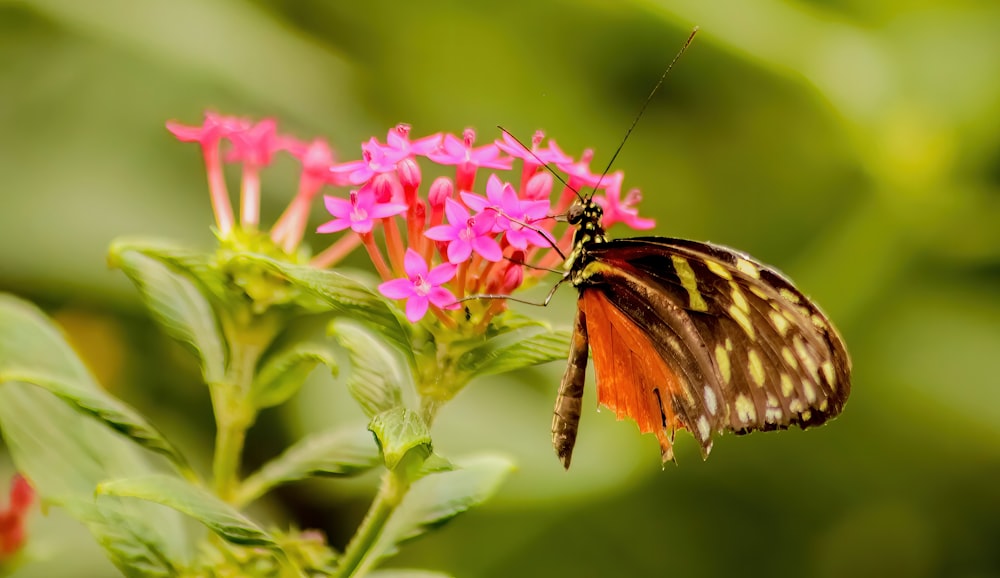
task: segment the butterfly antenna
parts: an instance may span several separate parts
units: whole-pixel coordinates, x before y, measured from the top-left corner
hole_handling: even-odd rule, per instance
[[[497,124],[497,128],[505,134],[509,136],[530,154],[542,166],[547,170],[561,183],[566,187],[573,191],[581,201],[585,200],[581,194],[573,187],[568,184],[567,181],[539,157],[533,150],[529,148],[518,138],[503,127]]]
[[[692,43],[700,28],[695,26],[684,44],[666,68],[657,82],[643,103],[641,107],[617,148],[600,177],[597,184],[594,188],[594,194],[598,190],[603,180],[613,165],[615,161],[649,104],[671,70],[680,58],[686,51]]]

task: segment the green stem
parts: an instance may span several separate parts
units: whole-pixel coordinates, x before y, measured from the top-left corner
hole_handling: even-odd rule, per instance
[[[378,492],[364,520],[340,560],[335,578],[348,578],[357,574],[359,570],[366,571],[370,565],[374,563],[368,556],[389,519],[409,489],[409,483],[394,471],[388,471],[385,476]]]
[[[239,485],[239,471],[246,432],[255,419],[255,410],[248,402],[248,393],[252,384],[257,361],[263,348],[258,345],[231,341],[231,358],[230,369],[225,383],[213,384],[210,388],[217,427],[213,465],[214,490],[219,497],[227,502],[232,500]]]

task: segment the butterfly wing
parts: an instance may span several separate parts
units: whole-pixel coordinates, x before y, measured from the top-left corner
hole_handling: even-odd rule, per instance
[[[618,418],[631,417],[643,431],[657,433],[664,459],[670,459],[673,433],[676,429],[690,429],[707,457],[714,432],[733,431],[737,433],[819,425],[840,412],[850,390],[850,362],[842,340],[825,315],[780,273],[737,251],[716,245],[671,238],[645,237],[591,244],[574,282],[581,291],[580,302],[595,363],[599,401],[616,412]]]

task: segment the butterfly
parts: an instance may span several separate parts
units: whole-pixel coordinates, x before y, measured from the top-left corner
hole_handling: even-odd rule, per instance
[[[559,388],[552,423],[553,445],[565,468],[569,468],[579,424],[589,352],[594,358],[598,402],[614,411],[618,419],[633,418],[642,433],[655,433],[664,463],[672,458],[676,430],[689,430],[698,442],[704,459],[709,455],[716,432],[743,433],[820,425],[840,413],[850,393],[851,363],[843,340],[826,315],[779,272],[738,251],[723,246],[675,238],[643,237],[608,240],[600,222],[604,211],[590,197],[580,196],[566,217],[576,229],[564,279],[579,289],[579,297],[567,367]]]

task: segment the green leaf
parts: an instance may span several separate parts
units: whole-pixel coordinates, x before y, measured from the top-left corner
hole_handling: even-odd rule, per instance
[[[46,503],[59,506],[86,525],[113,563],[127,576],[175,576],[186,558],[186,536],[179,516],[174,512],[148,504],[127,503],[117,499],[108,499],[96,504],[93,497],[96,484],[110,477],[138,476],[152,472],[142,451],[132,442],[79,410],[84,406],[108,409],[103,402],[110,398],[98,387],[52,323],[32,305],[8,295],[0,295],[0,370],[8,373],[44,369],[47,380],[74,390],[62,392],[85,402],[69,404],[36,385],[12,381],[0,385],[0,430],[16,466],[27,476]],[[133,427],[137,422],[135,415],[123,419],[116,406],[109,414]]]
[[[339,343],[347,351],[351,364],[351,369],[346,384],[347,389],[369,417],[402,406],[401,373],[396,357],[367,332],[347,322],[335,321],[332,325],[332,332]]]
[[[265,358],[252,384],[249,396],[252,404],[259,409],[282,404],[296,393],[317,364],[322,363],[328,366],[336,375],[337,367],[335,354],[330,343],[315,341],[298,341],[272,354]]]
[[[536,327],[546,329],[550,327],[547,322],[538,318],[525,315],[510,310],[494,318],[490,323],[486,332],[486,337],[491,338],[529,327]]]
[[[203,285],[195,283],[184,273],[164,264],[165,258],[160,255],[152,255],[116,243],[112,248],[108,259],[112,265],[120,268],[135,284],[148,308],[167,333],[176,339],[191,346],[200,358],[204,377],[207,383],[218,383],[224,380],[227,361],[227,352],[219,322],[207,299]]]
[[[184,474],[193,477],[193,472],[184,456],[135,410],[122,402],[112,397],[103,390],[95,387],[86,389],[70,382],[54,377],[31,371],[0,367],[0,387],[7,382],[16,382],[34,385],[46,390],[58,397],[75,409],[100,421],[144,447],[167,458]]]
[[[148,449],[166,457],[187,475],[193,475],[185,457],[135,410],[112,396],[96,384],[72,350],[48,319],[30,304],[5,296],[0,301],[0,325],[4,330],[0,337],[0,389],[5,383],[15,382],[35,385],[52,393],[78,411],[93,417]]]
[[[515,468],[507,458],[495,455],[482,455],[459,462],[460,468],[426,477],[414,483],[400,505],[393,513],[371,550],[370,558],[373,564],[395,553],[399,544],[417,537],[444,524],[463,512],[484,502],[494,495],[503,481]]]
[[[328,306],[331,313],[340,316],[347,316],[362,323],[386,339],[386,341],[407,356],[409,362],[413,365],[412,338],[413,326],[392,303],[363,284],[337,272],[281,262],[259,255],[248,254],[241,257],[256,262],[283,276],[291,283],[317,296]]]
[[[550,329],[509,345],[498,346],[495,340],[491,340],[482,346],[465,353],[459,361],[459,369],[476,376],[480,376],[504,373],[557,360],[565,360],[568,353],[571,334],[568,330],[554,330]]]
[[[148,476],[111,480],[100,483],[95,490],[99,496],[113,496],[134,498],[163,505],[196,519],[222,538],[231,543],[248,546],[262,546],[278,550],[278,545],[270,535],[232,507],[202,488],[193,485],[179,478],[160,474],[153,474]]]
[[[277,485],[310,477],[343,477],[356,475],[367,471],[380,463],[379,449],[371,433],[362,425],[353,425],[307,436],[286,450],[283,454],[269,462],[243,482],[237,501],[241,504],[246,504],[258,498]]]
[[[369,426],[369,430],[374,433],[382,452],[386,467],[390,469],[396,469],[412,451],[413,453],[406,465],[420,465],[432,453],[432,443],[428,427],[418,413],[403,407],[397,407],[381,413],[373,417]]]

